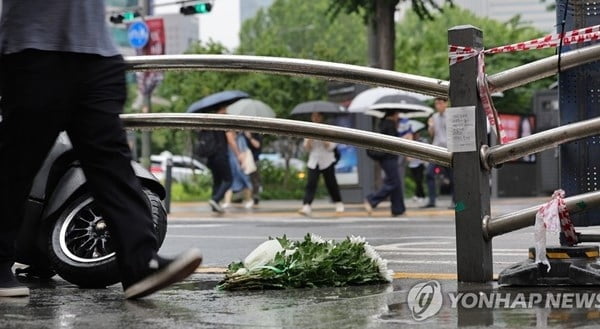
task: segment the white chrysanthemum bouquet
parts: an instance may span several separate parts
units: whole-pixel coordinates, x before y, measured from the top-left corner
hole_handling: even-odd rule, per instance
[[[286,237],[270,239],[260,245],[246,257],[245,261],[231,263],[228,267],[225,279],[219,283],[218,289],[229,290],[275,289],[356,285],[391,282],[393,272],[387,268],[387,261],[382,259],[374,249],[361,237],[352,236],[340,242],[326,241],[319,236],[312,234],[307,234],[303,241],[290,241]]]

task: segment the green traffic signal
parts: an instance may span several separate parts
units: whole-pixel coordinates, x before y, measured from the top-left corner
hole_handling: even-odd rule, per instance
[[[136,17],[140,15],[139,14],[136,16],[137,13],[135,12],[124,12],[123,15],[124,20],[132,20]]]
[[[184,6],[180,8],[180,13],[184,15],[188,15],[201,14],[208,13],[210,12],[212,8],[212,4],[210,3],[199,3],[197,4],[188,6]]]
[[[195,8],[196,13],[207,13],[211,11],[211,4],[209,3],[200,3],[202,4],[197,4],[194,6]]]

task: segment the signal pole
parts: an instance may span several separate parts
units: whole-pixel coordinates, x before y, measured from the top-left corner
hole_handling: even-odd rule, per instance
[[[147,130],[143,130],[141,137],[141,162],[144,167],[149,168],[151,164],[150,160],[151,152],[151,132]],[[139,0],[138,4],[142,10],[142,14],[144,18],[150,16],[152,13],[152,4],[153,0]],[[143,96],[143,100],[142,113],[152,113],[151,104],[151,92],[145,92]],[[138,81],[138,83],[144,83],[144,81]]]

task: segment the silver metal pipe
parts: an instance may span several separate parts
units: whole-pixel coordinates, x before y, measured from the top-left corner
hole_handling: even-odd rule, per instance
[[[583,138],[600,134],[600,117],[565,125],[524,137],[518,139],[506,144],[493,146],[482,152],[482,159],[483,163],[488,165],[490,168],[509,161],[521,158],[521,157],[548,149],[564,143]]]
[[[140,56],[126,57],[126,62],[129,70],[139,71],[150,70],[190,70],[221,71],[256,72],[262,72],[274,74],[294,75],[315,77],[382,86],[407,90],[429,95],[447,97],[449,86],[449,81],[392,71],[367,67],[323,61],[291,58],[259,56],[229,55],[160,55],[156,56]]]
[[[452,154],[443,148],[424,143],[362,130],[295,120],[232,115],[212,114],[172,113],[156,113],[154,114],[124,114],[120,116],[128,128],[145,129],[165,128],[186,129],[239,130],[279,135],[311,138],[330,141],[409,156],[451,168]]]
[[[554,55],[523,65],[497,73],[488,77],[488,82],[491,92],[502,91],[524,85],[537,80],[554,75],[558,72],[558,55]],[[565,70],[600,59],[600,44],[577,49],[561,54],[561,71]]]
[[[538,205],[507,214],[499,216],[493,219],[487,217],[483,220],[482,229],[483,234],[486,239],[491,239],[496,236],[534,225],[535,221],[535,216],[538,210],[543,205]],[[600,191],[596,191],[565,198],[565,202],[568,209],[571,214],[582,212],[600,206]]]

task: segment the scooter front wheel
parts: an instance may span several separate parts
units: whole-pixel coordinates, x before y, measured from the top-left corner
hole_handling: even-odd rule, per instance
[[[86,193],[67,206],[59,216],[50,231],[49,242],[49,256],[53,269],[64,279],[79,286],[89,288],[96,288],[105,287],[120,282],[119,272],[116,260],[115,248],[108,228],[108,224],[90,195]],[[145,188],[144,192],[149,201],[149,205],[152,211],[152,217],[159,245],[163,243],[166,233],[166,212],[158,196]]]

